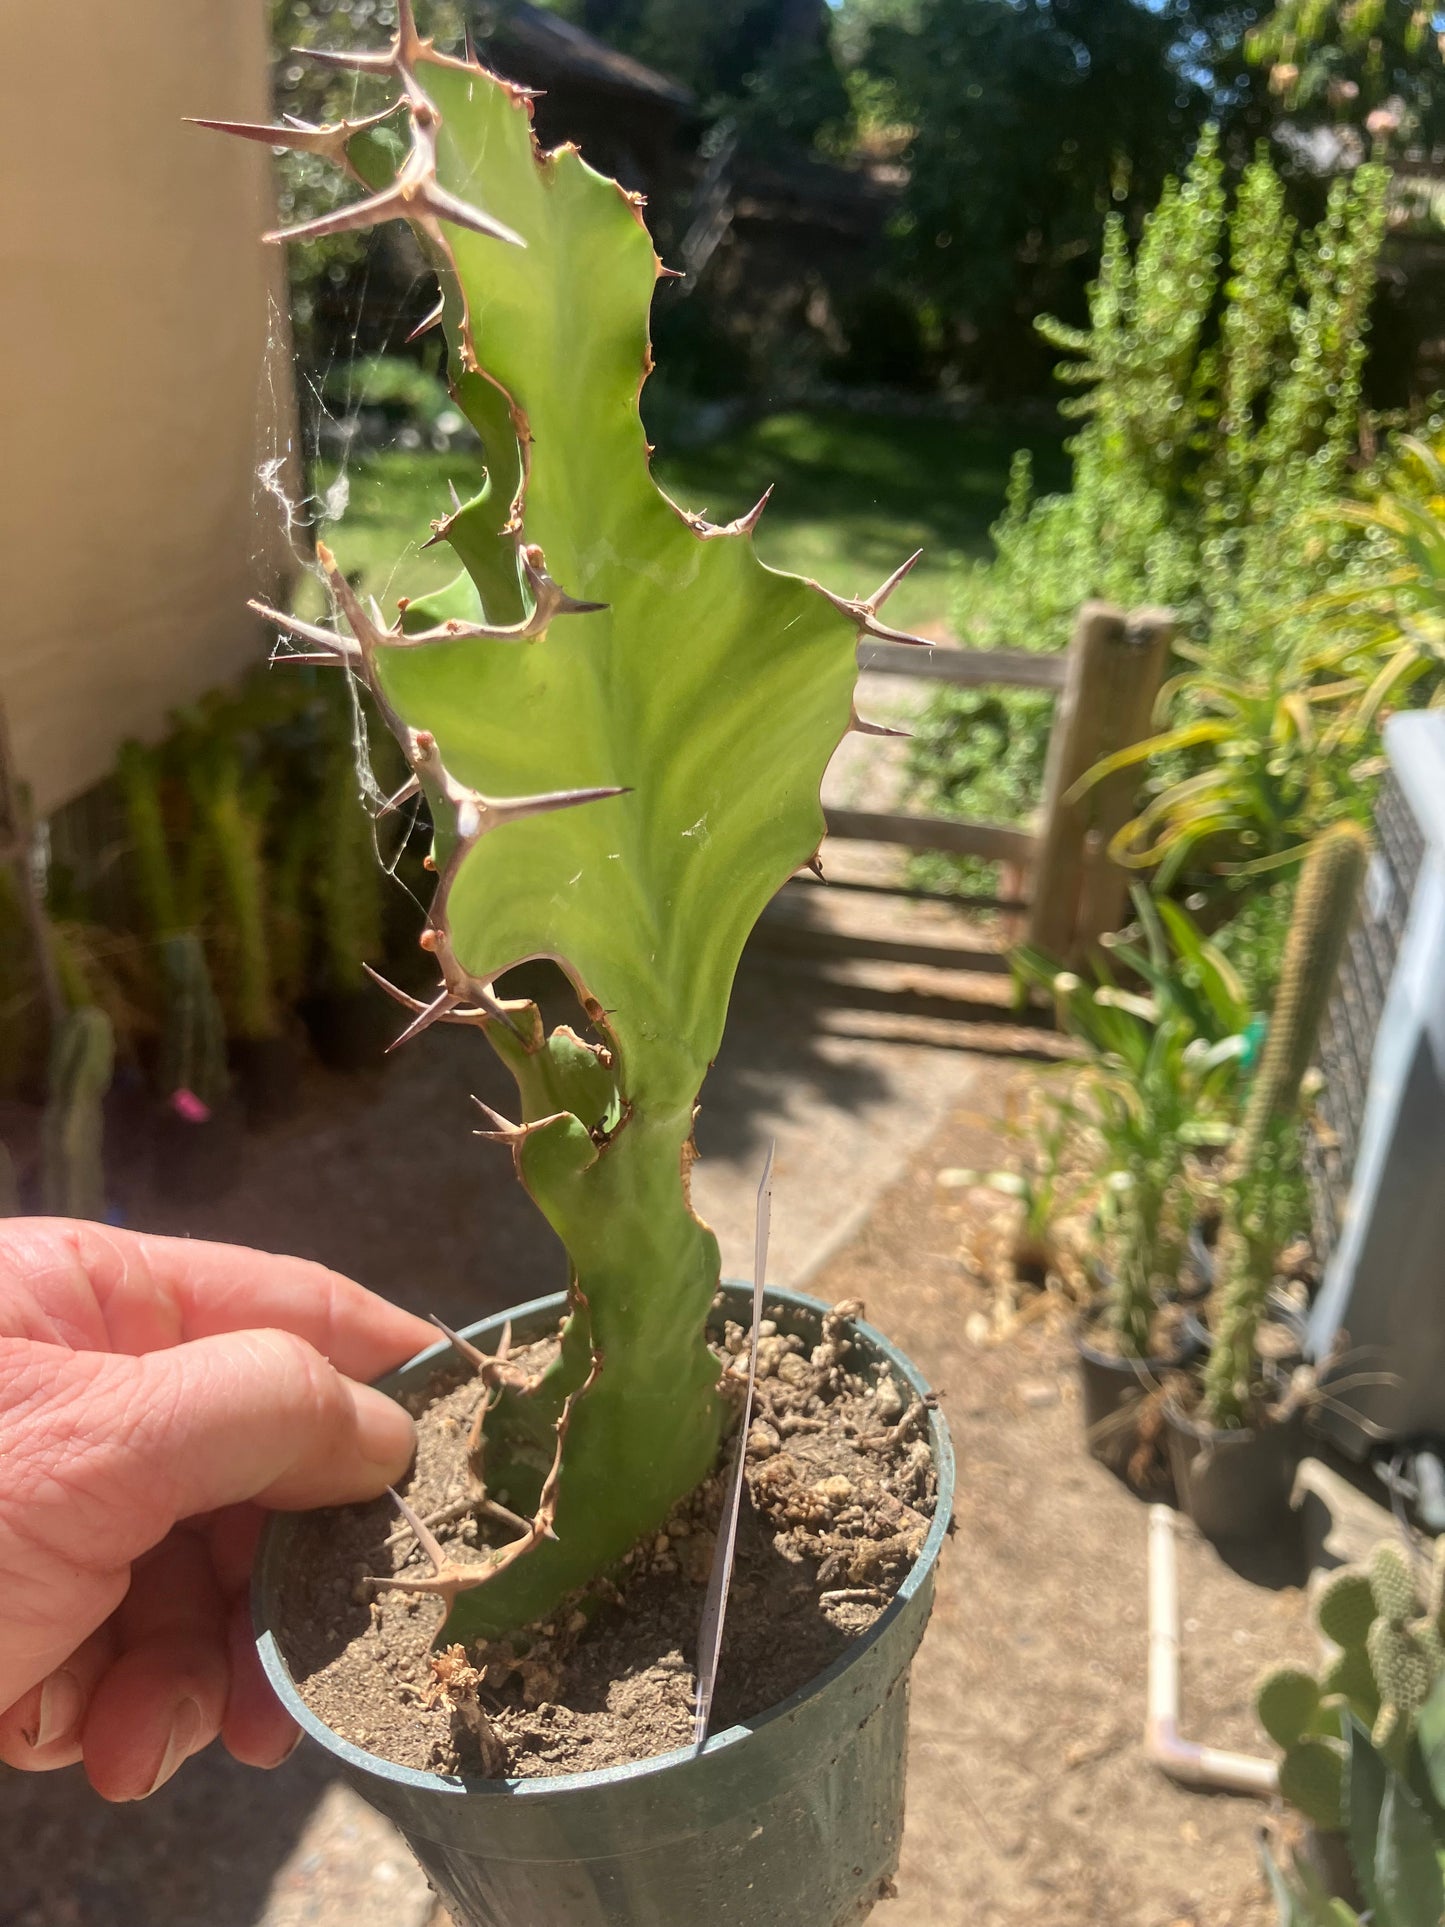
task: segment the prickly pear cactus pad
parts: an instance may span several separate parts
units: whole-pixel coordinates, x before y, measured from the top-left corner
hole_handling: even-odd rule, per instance
[[[392,48],[334,59],[395,77],[397,106],[365,125],[230,130],[323,153],[349,170],[364,194],[299,234],[409,218],[439,278],[453,392],[487,450],[488,487],[435,525],[462,567],[450,589],[403,605],[396,628],[358,600],[322,552],[344,628],[316,628],[268,610],[280,627],[360,677],[397,735],[432,812],[439,884],[422,940],[440,967],[438,992],[410,1029],[442,1020],[477,1024],[516,1076],[520,1118],[490,1122],[571,1257],[572,1309],[558,1363],[534,1383],[503,1358],[482,1365],[494,1394],[473,1469],[536,1509],[528,1530],[475,1565],[418,1567],[417,1588],[448,1599],[447,1638],[496,1635],[539,1616],[621,1554],[712,1468],[723,1414],[703,1324],[720,1275],[717,1241],[691,1210],[688,1181],[696,1096],[718,1047],[740,950],[766,903],[821,842],[820,779],[851,725],[859,633],[894,635],[875,619],[883,594],[851,602],[762,565],[751,540],[758,512],[724,528],[682,513],[653,482],[638,402],[651,363],[647,315],[661,268],[635,198],[588,167],[574,148],[538,151],[527,96],[474,63],[438,55],[403,3]],[[493,985],[512,965],[554,958],[573,982],[592,1033],[545,1032],[534,1006],[499,1003]]]

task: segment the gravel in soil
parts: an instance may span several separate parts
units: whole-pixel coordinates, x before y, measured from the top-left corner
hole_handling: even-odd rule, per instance
[[[433,1650],[444,1609],[436,1597],[372,1585],[372,1578],[429,1572],[412,1535],[383,1503],[312,1515],[298,1528],[277,1636],[308,1705],[333,1730],[384,1759],[414,1769],[526,1778],[597,1770],[685,1746],[691,1738],[698,1633],[731,1454],[725,1446],[723,1468],[680,1505],[657,1533],[628,1553],[619,1569],[511,1642]],[[766,1319],[759,1343],[759,1378],[745,1458],[745,1492],[713,1719],[714,1731],[766,1711],[817,1676],[880,1615],[922,1548],[937,1497],[923,1404],[886,1375],[875,1379],[858,1372],[848,1324],[863,1308],[848,1302],[827,1317],[815,1348]],[[452,1368],[442,1370],[417,1400],[420,1450],[404,1495],[456,1563],[472,1563],[516,1531],[477,1513],[466,1442],[486,1392],[478,1378]],[[747,1363],[745,1333],[730,1323],[721,1348],[725,1385],[740,1404]],[[519,1370],[539,1372],[556,1349],[551,1341],[513,1355]]]

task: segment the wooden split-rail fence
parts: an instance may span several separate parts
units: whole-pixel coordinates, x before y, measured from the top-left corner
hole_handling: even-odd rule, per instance
[[[1126,918],[1130,875],[1108,857],[1108,844],[1136,808],[1140,771],[1127,767],[1074,796],[1076,784],[1097,762],[1153,733],[1156,701],[1169,661],[1176,625],[1170,612],[1148,608],[1129,612],[1095,601],[1081,608],[1068,650],[1056,653],[918,646],[865,640],[858,649],[861,669],[963,687],[1015,687],[1055,692],[1056,703],[1041,797],[1032,828],[907,813],[828,809],[828,837],[980,858],[1000,864],[1005,884],[998,899],[984,900],[1008,911],[1006,933],[1062,962],[1078,962]],[[780,916],[766,919],[759,932],[770,946],[826,957],[926,965],[992,974],[1008,971],[1007,950],[997,946],[960,944],[952,932],[941,941],[875,932],[866,935]]]

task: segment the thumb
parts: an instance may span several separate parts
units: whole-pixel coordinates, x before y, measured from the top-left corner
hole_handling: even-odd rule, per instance
[[[118,1421],[111,1443],[123,1453],[133,1492],[144,1495],[162,1533],[175,1521],[250,1499],[283,1510],[372,1499],[402,1476],[416,1447],[411,1416],[388,1396],[343,1377],[310,1343],[286,1331],[267,1329],[206,1337],[136,1358],[106,1357],[100,1379],[115,1378],[116,1401],[101,1399]]]

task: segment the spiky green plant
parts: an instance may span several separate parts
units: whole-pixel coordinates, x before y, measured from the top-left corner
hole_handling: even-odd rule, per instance
[[[127,822],[132,879],[142,918],[160,961],[161,1046],[157,1073],[162,1096],[168,1100],[181,1092],[190,1092],[213,1109],[228,1092],[224,1025],[204,948],[189,914],[194,892],[186,881],[178,885],[165,808],[161,751],[130,741],[121,750],[117,770]]]
[[[538,151],[526,94],[468,61],[438,55],[403,0],[392,46],[338,59],[396,82],[397,105],[370,124],[233,130],[338,161],[366,186],[365,197],[290,233],[296,239],[407,217],[439,278],[452,392],[487,447],[488,484],[436,525],[464,570],[446,591],[402,604],[397,627],[360,602],[325,550],[320,556],[348,635],[268,611],[278,626],[357,675],[396,735],[432,815],[438,887],[422,938],[442,979],[405,1035],[444,1020],[478,1026],[516,1078],[521,1119],[491,1128],[571,1257],[570,1311],[556,1362],[533,1381],[505,1361],[486,1368],[498,1392],[485,1431],[486,1473],[535,1515],[524,1534],[483,1561],[404,1582],[449,1601],[446,1638],[498,1634],[534,1619],[622,1554],[714,1466],[724,1413],[704,1324],[720,1277],[717,1240],[691,1209],[688,1177],[698,1090],[718,1047],[741,946],[768,900],[815,852],[824,830],[819,780],[855,716],[856,646],[884,595],[850,602],[762,566],[752,544],[759,509],[726,528],[683,513],[653,483],[638,402],[650,364],[647,313],[661,269],[636,198],[588,168],[574,149]],[[497,978],[531,958],[556,958],[574,985],[589,1035],[564,1025],[548,1033],[535,1006],[498,998]]]
[[[1288,1226],[1282,1223],[1281,1204],[1292,1195],[1287,1181],[1297,1157],[1298,1106],[1352,921],[1370,847],[1365,832],[1355,824],[1341,822],[1317,838],[1302,871],[1264,1052],[1226,1175],[1216,1283],[1210,1300],[1213,1343],[1204,1378],[1204,1405],[1211,1423],[1218,1427],[1241,1425],[1249,1405],[1254,1376],[1256,1336]]]
[[[1429,1581],[1422,1599],[1410,1561],[1397,1544],[1383,1541],[1366,1563],[1339,1569],[1323,1584],[1314,1602],[1318,1630],[1338,1649],[1316,1677],[1296,1667],[1275,1668],[1261,1679],[1255,1696],[1261,1726],[1284,1752],[1280,1767],[1280,1794],[1315,1825],[1340,1831],[1347,1814],[1345,1771],[1350,1722],[1357,1722],[1369,1735],[1373,1746],[1395,1771],[1407,1772],[1419,1717],[1445,1673],[1445,1540],[1437,1540]]]
[[[280,1033],[281,1017],[272,952],[271,912],[264,849],[266,826],[261,790],[245,781],[238,754],[224,743],[214,747],[194,778],[197,798],[215,863],[231,965],[229,999],[234,1035],[248,1041],[272,1039]]]
[[[42,1127],[41,1177],[44,1209],[50,1214],[76,1218],[101,1219],[105,1209],[102,1106],[111,1081],[114,1063],[114,1036],[109,1018],[93,1004],[71,1009],[59,1026],[52,1044],[48,1091]]]
[[[1085,1050],[1080,1106],[1097,1140],[1104,1256],[1111,1275],[1107,1321],[1124,1356],[1147,1357],[1160,1289],[1176,1282],[1192,1204],[1188,1182],[1190,1156],[1228,1142],[1237,1114],[1237,1094],[1250,1010],[1241,984],[1222,953],[1204,937],[1181,906],[1135,889],[1134,902],[1142,942],[1111,939],[1107,954],[1142,982],[1144,995],[1120,988],[1106,960],[1095,965],[1102,982],[1090,983],[1027,948],[1014,952],[1013,963],[1022,982],[1052,995],[1060,1024]]]

